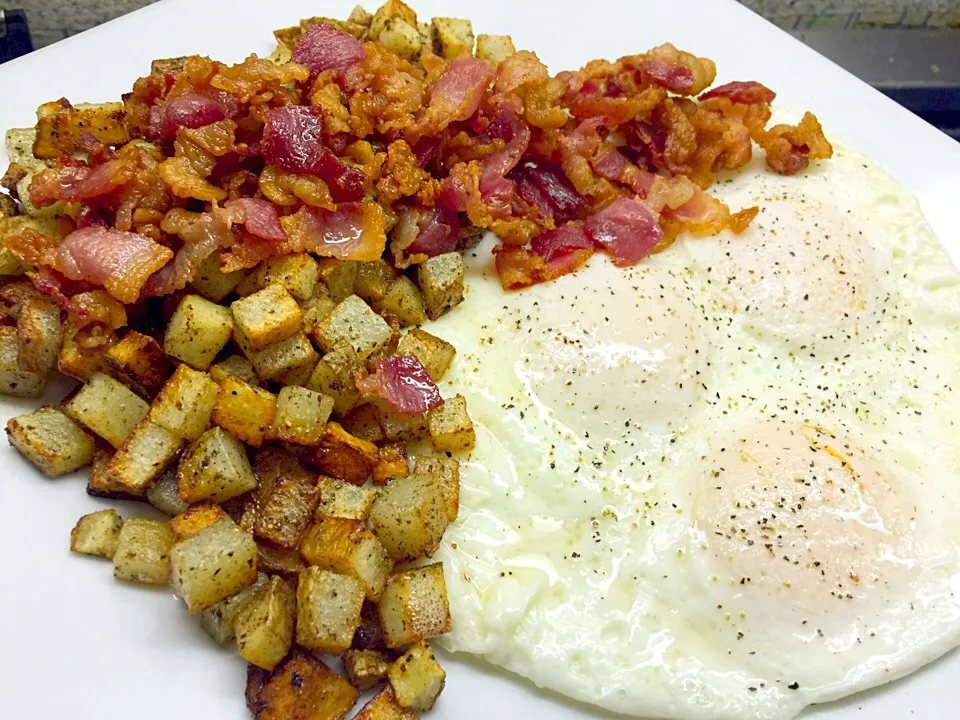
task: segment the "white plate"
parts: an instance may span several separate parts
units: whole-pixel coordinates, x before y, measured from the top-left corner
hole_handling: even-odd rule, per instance
[[[0,587],[0,716],[12,718],[82,718],[151,720],[248,717],[243,702],[244,664],[230,652],[217,650],[169,592],[148,590],[114,582],[109,563],[69,555],[69,530],[80,515],[105,506],[86,495],[81,477],[45,480],[4,443],[0,447],[0,547],[7,554]],[[918,196],[926,214],[955,261],[960,257],[960,224],[956,220],[960,174],[960,145],[731,0],[552,0],[547,2],[418,0],[413,3],[420,14],[470,17],[477,32],[511,33],[518,47],[535,49],[553,71],[576,68],[589,59],[635,53],[666,41],[717,61],[720,80],[757,79],[778,91],[777,107],[796,114],[811,108],[831,135],[876,159]],[[166,0],[139,12],[0,67],[0,128],[33,125],[36,106],[64,95],[75,102],[115,100],[147,71],[151,59],[197,53],[237,62],[250,52],[267,53],[271,48],[271,30],[315,14],[345,17],[356,0],[317,3],[304,0],[268,3],[245,0]],[[449,672],[446,690],[431,718],[550,718],[607,717],[466,658],[444,659]],[[950,717],[960,702],[960,657],[955,653],[906,680],[804,715],[819,720],[894,720]],[[3,421],[36,405],[2,400],[0,414]],[[143,513],[143,506],[129,506],[126,514]]]

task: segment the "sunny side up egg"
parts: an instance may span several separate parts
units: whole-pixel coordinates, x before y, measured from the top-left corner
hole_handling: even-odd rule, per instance
[[[455,630],[440,643],[452,650],[474,653],[565,695],[629,715],[684,719],[791,718],[810,703],[826,701],[903,676],[960,643],[960,450],[956,437],[960,413],[960,277],[910,195],[873,164],[842,149],[834,159],[800,177],[783,178],[764,171],[759,163],[714,190],[734,208],[759,204],[763,211],[747,233],[681,241],[633,269],[620,270],[598,255],[580,273],[517,293],[501,292],[486,244],[469,255],[466,302],[431,328],[459,349],[442,391],[466,395],[477,430],[477,449],[461,466],[461,517],[448,532],[439,555],[446,568]]]

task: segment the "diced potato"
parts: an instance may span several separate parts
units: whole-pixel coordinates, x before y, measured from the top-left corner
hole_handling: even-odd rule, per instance
[[[427,434],[427,414],[413,415],[401,413],[391,408],[388,403],[381,401],[375,401],[378,410],[380,424],[387,439],[391,441],[403,440],[414,441],[424,438]]]
[[[45,407],[9,420],[6,425],[6,431],[10,444],[32,464],[49,477],[65,475],[89,464],[93,459],[95,444],[93,438],[58,408]]]
[[[64,407],[65,412],[78,422],[116,447],[120,447],[133,430],[147,415],[149,408],[146,402],[122,384],[103,373],[97,373]]]
[[[398,703],[392,687],[388,686],[383,689],[354,716],[354,720],[416,720],[417,716],[412,712]]]
[[[294,386],[283,387],[277,398],[277,411],[270,429],[270,439],[306,446],[318,446],[325,433],[327,422],[334,408],[333,398],[302,387]]]
[[[152,61],[150,66],[151,74],[155,74],[164,75],[170,73],[182,72],[184,67],[184,62],[187,56],[180,56],[182,57],[156,59]]]
[[[452,60],[462,55],[473,55],[474,38],[471,20],[442,17],[436,17],[431,20],[434,33],[434,46],[436,53],[448,60]]]
[[[211,414],[219,396],[220,386],[208,375],[181,364],[176,370],[155,400],[150,410],[150,420],[162,426],[173,433],[188,440],[195,440],[200,437],[209,425]]]
[[[408,570],[391,575],[379,604],[379,613],[387,646],[394,649],[444,634],[451,629],[451,623],[446,586],[441,562]]]
[[[362,362],[386,346],[392,335],[391,328],[383,318],[378,315],[358,296],[352,295],[339,304],[331,314],[322,320],[313,334],[319,346],[326,352],[330,352],[339,342],[349,342]]]
[[[246,358],[240,355],[233,355],[211,366],[210,371],[210,375],[215,382],[222,384],[225,378],[231,376],[239,379],[247,383],[256,384],[258,379],[251,362]]]
[[[257,547],[252,537],[243,531],[228,517],[224,517],[175,545],[170,553],[171,583],[174,590],[186,603],[191,614],[195,614],[237,593],[255,582],[257,575]]]
[[[364,598],[364,590],[360,582],[353,577],[328,571],[317,567],[310,567],[300,572],[297,593],[297,607],[296,640],[299,645],[324,653],[337,654],[349,648],[354,634],[360,622],[360,613]]]
[[[337,422],[329,422],[320,443],[313,454],[313,463],[321,473],[361,486],[367,479],[376,465],[379,457],[378,448],[373,444],[350,435]]]
[[[397,274],[393,266],[383,260],[376,261],[362,262],[358,263],[357,271],[354,288],[354,292],[366,302],[372,304],[384,299]]]
[[[20,369],[18,358],[19,354],[19,344],[15,327],[3,326],[0,330],[0,394],[25,398],[35,398],[41,395],[46,382],[46,377],[41,374],[25,371]]]
[[[388,20],[378,39],[387,49],[405,59],[412,60],[418,56],[421,50],[422,41],[417,27],[399,19]]]
[[[354,408],[342,418],[341,424],[349,433],[364,440],[378,444],[385,440],[385,435],[380,425],[378,408],[373,403],[365,403]]]
[[[361,613],[361,623],[355,634],[352,648],[358,650],[376,650],[387,651],[383,630],[380,622],[378,606],[369,600],[364,603]]]
[[[187,295],[181,301],[167,327],[164,342],[164,349],[167,355],[180,360],[199,370],[206,370],[233,335],[233,318],[229,309],[216,304],[199,295]]]
[[[391,663],[389,659],[384,653],[378,651],[348,650],[343,654],[343,664],[345,673],[350,683],[362,691],[370,690],[381,681],[385,679]]]
[[[255,595],[259,590],[267,585],[269,577],[263,572],[257,574],[257,578],[255,582],[238,593],[204,610],[200,615],[200,625],[218,644],[224,644],[234,639],[234,622],[238,614]]]
[[[241,295],[248,295],[258,291],[272,284],[278,284],[284,287],[295,300],[302,302],[310,300],[313,296],[319,281],[319,266],[313,257],[305,253],[272,258],[266,261],[248,278],[238,290]]]
[[[142,494],[126,488],[115,480],[107,472],[107,468],[115,453],[103,447],[97,447],[94,452],[89,474],[88,484],[86,490],[87,494],[93,497],[112,499],[140,499]]]
[[[333,478],[325,476],[320,476],[317,485],[320,491],[320,500],[316,512],[317,517],[328,516],[357,520],[362,520],[366,518],[376,497],[376,491],[371,488],[361,487]]]
[[[284,477],[295,480],[305,486],[312,487],[316,485],[317,475],[306,470],[300,463],[295,456],[288,451],[278,447],[268,447],[258,452],[255,459],[253,469],[258,482],[261,504],[266,501],[278,481]]]
[[[420,290],[407,276],[399,276],[389,287],[383,298],[374,305],[380,313],[389,313],[397,318],[401,327],[409,327],[418,325],[427,321],[427,316],[425,302]]]
[[[201,503],[190,507],[185,511],[171,518],[169,525],[175,541],[178,543],[186,539],[217,522],[227,516],[223,509],[218,505],[207,503]]]
[[[389,0],[380,6],[374,14],[371,20],[369,30],[371,39],[377,41],[383,31],[391,20],[401,20],[415,27],[417,26],[417,17],[415,12],[405,3],[400,0]]]
[[[424,297],[427,315],[431,320],[435,320],[463,301],[464,279],[464,268],[461,253],[451,252],[430,258],[419,266],[418,281]]]
[[[104,372],[126,385],[143,397],[153,398],[160,392],[172,372],[172,365],[161,347],[154,338],[131,330],[118,342],[109,348],[104,358]]]
[[[354,292],[354,287],[358,269],[358,263],[354,261],[344,261],[331,258],[322,258],[318,260],[321,280],[326,286],[330,296],[336,303],[340,303]]]
[[[309,300],[302,304],[304,315],[303,329],[306,334],[312,335],[319,323],[331,313],[335,308],[337,304],[332,298],[329,291],[325,285],[317,285],[315,294]]]
[[[119,145],[125,143],[130,139],[125,122],[126,115],[123,104],[119,102],[96,104],[80,104],[74,107],[63,100],[47,104],[56,107],[47,109],[43,105],[38,112],[37,134],[32,153],[39,159],[55,159],[64,154],[69,155],[81,150],[80,137],[83,133],[89,133],[105,145]]]
[[[289,338],[269,346],[261,351],[252,352],[249,357],[258,376],[264,380],[288,379],[294,374],[298,374],[300,378],[308,381],[310,374],[316,366],[320,356],[305,335],[297,334]]]
[[[202,435],[195,445],[188,451],[179,466],[177,478],[179,491],[182,498],[191,503],[208,500],[220,503],[254,489],[257,484],[243,445],[220,427],[214,427]]]
[[[279,577],[273,576],[263,588],[256,592],[235,616],[234,627],[238,649],[241,657],[259,667],[271,670],[286,656],[292,645],[296,612],[296,596],[290,586]],[[279,720],[283,717],[296,717],[283,715],[275,717]]]
[[[282,285],[273,284],[247,297],[236,301],[230,305],[235,324],[251,351],[259,351],[299,333],[302,327],[303,313],[296,301]]]
[[[261,505],[254,527],[254,534],[259,538],[267,540],[282,548],[295,549],[299,544],[304,532],[311,520],[320,499],[320,489],[315,486],[309,486],[290,478],[280,477],[268,499]]]
[[[401,441],[387,443],[380,447],[379,460],[372,473],[372,479],[375,484],[381,485],[386,483],[389,478],[396,477],[404,477],[409,474],[409,470],[405,443]]]
[[[241,270],[227,273],[223,272],[219,252],[215,252],[202,262],[190,284],[194,289],[206,298],[216,303],[220,302],[234,291],[245,278],[245,272]]]
[[[258,720],[341,720],[351,711],[359,696],[359,692],[322,662],[306,652],[295,650],[258,691],[256,685],[251,686],[250,678],[256,682],[257,676],[252,673],[248,674],[247,696],[249,705]]]
[[[396,478],[382,489],[371,509],[370,516],[371,526],[391,557],[397,561],[404,561],[432,555],[439,545],[448,524],[447,510],[439,480],[430,475],[415,475],[402,478]]]
[[[436,35],[432,23],[418,22],[417,28],[421,38],[421,48],[433,52],[436,45]]]
[[[123,521],[114,509],[107,509],[88,514],[80,518],[71,532],[71,551],[83,554],[96,555],[112,560],[117,549]]]
[[[412,355],[418,358],[432,379],[437,382],[442,378],[450,366],[455,356],[456,351],[453,345],[419,328],[413,328],[403,335],[396,351],[396,355]]]
[[[309,564],[354,577],[362,584],[367,598],[374,601],[380,598],[393,565],[384,548],[375,535],[363,525],[363,521],[334,517],[319,517],[308,530],[301,545],[301,555]]]
[[[168,585],[170,578],[170,569],[169,556],[173,543],[173,538],[167,523],[139,518],[131,518],[123,523],[114,556],[114,576],[118,579],[153,585]]]
[[[46,375],[55,367],[63,335],[60,308],[52,301],[43,297],[33,297],[26,300],[21,308],[17,323],[18,347],[18,364],[23,371]]]
[[[238,439],[255,447],[260,447],[273,421],[277,408],[277,396],[263,389],[247,383],[234,376],[227,376],[221,383],[220,393],[211,417],[212,421]]]
[[[280,548],[262,540],[258,543],[258,567],[267,573],[280,574],[289,577],[297,574],[306,566],[298,550]]]
[[[455,521],[458,515],[459,507],[459,492],[460,484],[459,463],[457,459],[444,456],[418,456],[414,462],[414,473],[432,475],[438,480],[442,488],[449,522]]]
[[[81,381],[86,382],[102,369],[105,355],[112,343],[111,341],[97,347],[86,347],[78,344],[68,323],[65,336],[58,357],[58,368],[63,374]],[[4,355],[0,354],[0,380],[2,380],[2,370],[5,366],[3,362]],[[2,352],[2,332],[0,332],[0,352]],[[31,373],[30,377],[39,377]]]
[[[367,11],[362,6],[356,5],[348,17],[348,21],[368,27],[372,24],[373,15]]]
[[[445,400],[444,404],[428,412],[428,427],[432,444],[437,450],[452,452],[470,451],[474,448],[476,439],[472,421],[467,411],[466,400],[460,394],[455,397]]]
[[[333,398],[335,412],[341,416],[347,413],[359,400],[361,396],[355,385],[353,374],[362,364],[356,352],[349,343],[340,343],[319,360],[307,384],[308,388]]]
[[[507,35],[501,35],[479,34],[476,39],[476,56],[495,65],[498,64],[516,52],[511,36]]]
[[[161,513],[172,516],[185,512],[190,506],[179,495],[176,478],[176,471],[172,468],[168,468],[150,486],[146,494],[148,502]]]
[[[391,665],[388,671],[389,680],[399,704],[412,710],[424,712],[432,709],[445,684],[446,673],[436,660],[430,648],[426,643],[420,642],[412,647]]]
[[[134,430],[114,455],[107,465],[106,472],[112,483],[136,495],[143,495],[154,481],[171,462],[180,450],[183,443],[182,439],[159,425],[148,420],[144,420]]]

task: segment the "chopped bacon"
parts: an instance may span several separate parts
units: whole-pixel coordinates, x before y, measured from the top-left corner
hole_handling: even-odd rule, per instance
[[[240,224],[244,224],[249,233],[261,239],[283,242],[288,238],[280,222],[280,217],[276,205],[266,200],[255,198],[241,198],[226,203],[225,208],[234,213],[234,221]]]
[[[440,149],[442,142],[439,137],[423,137],[413,146],[412,150],[421,168],[425,168],[437,153]]]
[[[638,199],[620,198],[598,213],[588,218],[585,223],[585,231],[595,244],[605,250],[610,254],[615,265],[622,267],[635,265],[648,256],[662,236],[662,231],[655,213],[645,204]]]
[[[235,238],[225,213],[216,210],[210,213],[196,214],[179,209],[169,211],[162,224],[163,231],[178,235],[183,241],[183,245],[177,252],[173,261],[151,276],[143,288],[143,297],[159,297],[181,290],[192,280],[202,262],[213,253],[234,243]]]
[[[173,139],[180,128],[199,128],[225,119],[228,114],[228,109],[223,102],[212,97],[193,92],[188,92],[165,102],[160,110],[159,123],[159,136],[165,139]]]
[[[26,275],[37,290],[51,297],[60,308],[79,318],[87,318],[88,310],[75,302],[63,292],[62,285],[59,278],[47,267],[41,267],[38,272],[27,272]]]
[[[615,147],[611,145],[604,145],[591,160],[591,165],[594,171],[602,177],[609,180],[618,182],[622,180],[624,172],[630,164],[628,159]]]
[[[666,163],[664,156],[666,137],[662,129],[653,123],[646,121],[635,122],[624,126],[624,135],[627,148],[634,153],[635,158],[642,166],[651,171],[666,168]]]
[[[528,164],[528,165],[515,169],[510,176],[515,180],[517,194],[529,204],[536,207],[544,216],[560,222],[576,217],[585,207],[584,199],[570,183],[560,168],[547,163]]]
[[[725,97],[738,104],[770,104],[775,100],[776,93],[757,81],[735,81],[714,88],[701,95],[698,100],[703,101],[713,98]]]
[[[467,119],[475,113],[481,102],[484,91],[494,79],[494,72],[487,62],[475,58],[463,57],[453,61],[433,86],[430,96],[430,103],[434,106],[444,105],[451,110],[451,121]]]
[[[355,380],[356,386],[362,393],[383,399],[396,411],[403,414],[414,415],[422,414],[443,404],[443,400],[437,387],[419,360],[413,355],[402,355],[380,360],[377,364],[374,372],[368,375],[358,374]]]
[[[514,185],[512,181],[505,178],[506,174],[515,167],[528,148],[531,136],[530,128],[521,118],[509,109],[501,108],[490,124],[487,130],[488,135],[504,140],[505,144],[486,157],[482,163],[483,169],[479,186],[482,199],[494,216],[504,216],[510,213],[510,199],[514,191]]]
[[[375,203],[342,203],[333,211],[320,208],[302,207],[295,214],[283,217],[280,221],[289,240],[280,246],[284,253],[308,251],[324,257],[331,257],[344,260],[371,261],[380,259],[386,244],[386,219],[382,207]]]
[[[781,124],[763,132],[757,141],[765,151],[768,165],[781,175],[791,175],[801,171],[807,167],[810,159],[826,159],[832,157],[833,148],[823,133],[821,125],[815,116],[808,112],[796,126]]]
[[[525,248],[501,245],[494,248],[496,269],[503,289],[518,289],[539,283],[548,282],[562,276],[573,272],[585,264],[594,253],[593,248],[574,249],[567,252],[558,252],[548,261],[539,255]]]
[[[117,154],[108,146],[99,140],[91,132],[82,132],[79,138],[79,146],[89,155],[91,160],[95,163],[102,163],[116,158]]]
[[[321,22],[310,26],[292,52],[292,61],[308,68],[312,76],[328,70],[342,72],[353,65],[362,62],[367,56],[362,42],[348,33],[337,28],[330,24]]]
[[[59,162],[53,167],[45,169],[36,175],[29,186],[30,201],[39,207],[48,206],[58,201],[77,202],[94,198],[108,194],[132,180],[137,168],[123,157],[92,167],[81,164],[64,164]]]
[[[461,228],[459,217],[456,212],[442,206],[437,206],[422,213],[418,223],[419,232],[414,241],[407,249],[409,255],[423,255],[431,257],[457,249]]]
[[[651,82],[678,94],[689,94],[694,86],[694,76],[691,70],[683,65],[672,65],[659,60],[648,60],[640,63],[640,70],[645,78]]]
[[[577,222],[572,222],[554,230],[544,233],[533,239],[531,246],[531,250],[548,262],[556,259],[561,255],[577,250],[590,249],[594,247],[592,240],[586,234],[583,223]]]

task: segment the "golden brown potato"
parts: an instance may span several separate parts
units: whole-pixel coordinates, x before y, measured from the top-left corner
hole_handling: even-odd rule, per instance
[[[473,55],[474,38],[471,20],[442,17],[434,17],[432,21],[435,52],[449,61],[464,55]]]
[[[186,511],[190,506],[180,498],[177,486],[175,468],[171,466],[166,469],[150,486],[146,493],[146,497],[149,503],[160,512],[168,516],[173,516]]]
[[[308,300],[302,304],[304,315],[303,329],[305,333],[312,336],[316,328],[322,320],[328,316],[335,308],[337,304],[332,298],[329,291],[325,285],[318,285],[315,289],[315,294]]]
[[[396,478],[382,489],[371,509],[370,516],[371,525],[378,538],[392,558],[397,561],[405,561],[432,555],[439,545],[448,524],[447,511],[442,489],[438,480],[430,475],[416,474],[406,477]]]
[[[191,503],[208,500],[219,503],[241,495],[255,488],[257,484],[245,450],[240,442],[219,427],[214,427],[203,435],[187,452],[179,465],[177,477],[179,491],[182,498]]]
[[[142,498],[142,493],[127,488],[116,481],[107,471],[109,464],[113,457],[114,453],[104,447],[97,447],[94,452],[86,491],[88,495],[94,497],[112,499],[125,499],[136,500]]]
[[[354,261],[345,261],[328,258],[322,258],[318,261],[321,280],[327,288],[330,296],[335,303],[340,303],[354,292],[354,287],[358,269],[358,263]]]
[[[330,397],[303,387],[288,386],[281,389],[277,398],[277,411],[269,431],[270,439],[305,446],[318,446],[325,433],[327,422],[334,408],[334,400]]]
[[[133,430],[147,415],[149,407],[145,401],[116,380],[102,373],[97,373],[64,405],[64,411],[73,419],[115,447],[120,447]]]
[[[225,511],[218,505],[210,503],[199,503],[176,515],[170,519],[169,524],[175,542],[178,543],[186,539],[226,517]]]
[[[389,287],[382,298],[374,302],[374,306],[378,312],[390,314],[397,318],[400,327],[404,328],[419,325],[427,321],[426,305],[420,289],[407,276],[399,276]]]
[[[375,484],[381,485],[386,483],[389,478],[396,477],[406,477],[409,473],[406,444],[400,441],[386,443],[380,447],[379,460],[372,473],[372,479]]]
[[[476,56],[495,65],[498,64],[516,52],[512,39],[509,35],[500,35],[478,34],[476,40]]]
[[[391,575],[380,601],[379,614],[387,646],[391,648],[401,647],[444,634],[451,629],[451,624],[446,586],[441,562]]]
[[[435,320],[463,301],[464,268],[461,253],[453,252],[432,257],[419,266],[418,281],[424,297],[427,314],[431,320]]]
[[[385,296],[397,273],[393,266],[383,260],[359,262],[354,287],[354,293],[368,303],[373,304],[382,300]]]
[[[320,501],[316,511],[316,517],[328,516],[358,520],[362,520],[367,517],[376,495],[376,491],[371,488],[357,486],[338,479],[320,475],[316,485],[320,491]]]
[[[161,426],[145,419],[133,431],[109,461],[105,470],[111,484],[135,495],[140,496],[145,494],[149,487],[174,459],[184,443],[181,439]]]
[[[271,670],[287,655],[293,642],[294,626],[296,615],[296,596],[290,586],[279,577],[273,576],[246,604],[237,614],[234,624],[237,646],[241,657],[259,667]],[[279,719],[293,716],[275,716]]]
[[[218,303],[231,294],[244,279],[246,275],[244,271],[236,271],[228,273],[223,272],[219,252],[214,252],[201,263],[194,277],[190,282],[190,286],[206,298],[214,302]]]
[[[131,518],[123,523],[114,556],[114,576],[118,579],[153,585],[167,585],[170,578],[169,555],[174,541],[167,523],[139,518]]]
[[[248,675],[248,704],[256,720],[342,720],[353,707],[359,696],[359,692],[322,662],[306,652],[295,650],[259,689],[255,674]]]
[[[388,0],[376,10],[371,19],[369,26],[370,39],[378,41],[381,34],[391,20],[399,20],[415,27],[417,26],[417,17],[415,12],[405,3],[400,0]]]
[[[280,547],[293,550],[298,546],[305,531],[312,518],[320,498],[320,489],[315,486],[309,486],[288,477],[282,477],[277,481],[273,491],[261,506],[254,525],[254,533],[257,537],[271,542]]]
[[[236,594],[202,611],[200,618],[201,627],[219,644],[224,644],[234,639],[234,623],[237,615],[255,595],[259,590],[267,585],[269,578],[265,573],[259,572],[256,581]]]
[[[457,459],[445,456],[418,456],[414,462],[414,473],[423,473],[435,476],[442,487],[449,523],[455,521],[458,515],[459,507],[459,492],[460,484],[459,463]]]
[[[58,408],[47,407],[11,419],[5,424],[9,443],[31,463],[47,476],[55,477],[67,474],[87,465],[92,461],[95,447],[93,438]]]
[[[380,444],[386,439],[383,430],[380,426],[379,412],[375,404],[365,403],[354,408],[342,418],[341,423],[346,431],[359,438],[375,444]]]
[[[409,649],[389,667],[388,674],[390,684],[400,705],[412,710],[424,712],[432,709],[445,684],[446,673],[436,660],[429,646],[423,642],[419,642]]]
[[[428,427],[432,444],[438,451],[451,452],[467,452],[474,448],[476,440],[475,433],[471,419],[467,411],[466,400],[460,394],[455,397],[445,400],[444,404],[428,412]]]
[[[319,281],[319,266],[313,257],[305,253],[272,258],[266,261],[236,289],[241,296],[250,295],[272,284],[278,284],[284,287],[296,301],[304,303],[313,297]]]
[[[362,521],[336,517],[319,517],[307,531],[300,548],[302,556],[309,564],[357,578],[361,583],[368,599],[373,600],[379,599],[393,565],[381,543],[364,525]]]
[[[345,673],[350,683],[362,691],[369,690],[386,678],[391,663],[389,659],[384,653],[374,650],[351,650],[345,651],[342,658]]]
[[[3,326],[0,329],[0,393],[14,397],[31,398],[39,397],[42,393],[46,382],[46,376],[39,374],[22,370],[19,365],[19,343],[15,327]]]
[[[236,329],[251,351],[255,352],[293,336],[301,331],[303,319],[303,313],[296,301],[282,285],[273,284],[249,296],[235,301],[230,307],[233,314]]]
[[[88,514],[80,518],[71,532],[71,551],[83,554],[95,555],[112,560],[118,546],[123,521],[114,509],[107,509]]]
[[[388,686],[383,689],[354,716],[354,720],[416,720],[417,716],[409,710],[400,705],[396,698],[392,687]]]
[[[359,401],[361,394],[356,388],[353,376],[362,364],[356,352],[349,343],[343,342],[325,354],[318,362],[307,384],[308,388],[333,398],[335,412],[339,415],[345,415]]]
[[[364,597],[364,589],[360,582],[354,577],[333,572],[317,567],[308,567],[300,573],[297,594],[297,605],[296,640],[299,645],[321,653],[337,654],[349,648],[355,632],[360,622],[360,615]]]
[[[251,362],[245,357],[238,355],[233,355],[213,365],[212,365],[209,372],[212,379],[219,384],[222,384],[225,378],[229,376],[235,377],[247,383],[254,385],[258,384],[258,379]]]
[[[337,422],[329,422],[322,440],[312,455],[313,465],[323,474],[349,482],[356,485],[362,485],[370,475],[377,463],[379,456],[378,448],[373,444],[350,435]]]
[[[276,380],[286,385],[290,384],[307,383],[316,367],[320,357],[304,334],[299,333],[258,351],[247,354],[258,376],[264,380]]]
[[[180,365],[175,371],[153,403],[150,409],[149,419],[178,436],[188,440],[195,440],[203,434],[210,422],[210,417],[219,395],[220,388],[208,374],[193,370],[185,365]]]
[[[45,297],[31,297],[22,304],[17,321],[18,351],[18,364],[23,371],[46,375],[55,368],[63,336],[60,308],[52,301]]]
[[[277,397],[266,390],[248,383],[234,376],[226,376],[221,383],[219,395],[211,416],[212,422],[247,444],[258,447],[262,444],[273,421],[277,408]]]
[[[351,295],[345,299],[325,318],[319,323],[314,333],[314,337],[317,343],[325,352],[329,352],[340,343],[349,342],[362,362],[385,347],[392,337],[392,330],[385,320],[374,312],[359,296]]]
[[[121,145],[130,139],[125,122],[126,115],[123,103],[83,104],[72,106],[64,98],[54,103],[49,103],[38,110],[37,134],[32,153],[39,159],[55,159],[64,154],[70,155],[82,149],[79,142],[80,136],[84,133],[89,133],[105,145]]]
[[[422,40],[417,27],[399,19],[392,19],[387,22],[378,39],[390,51],[407,60],[413,60],[421,53]]]
[[[164,351],[169,356],[182,361],[199,370],[207,370],[216,357],[233,335],[233,317],[229,309],[216,304],[199,295],[186,295],[180,302],[167,327],[164,340]]]
[[[379,400],[374,403],[378,410],[379,422],[387,439],[391,441],[403,440],[412,442],[422,439],[427,435],[427,417],[426,413],[418,415],[410,415],[399,412],[390,407],[388,403]]]
[[[172,372],[172,365],[159,344],[154,338],[132,330],[108,349],[104,358],[104,372],[129,387],[143,398],[153,398],[160,392]]]

